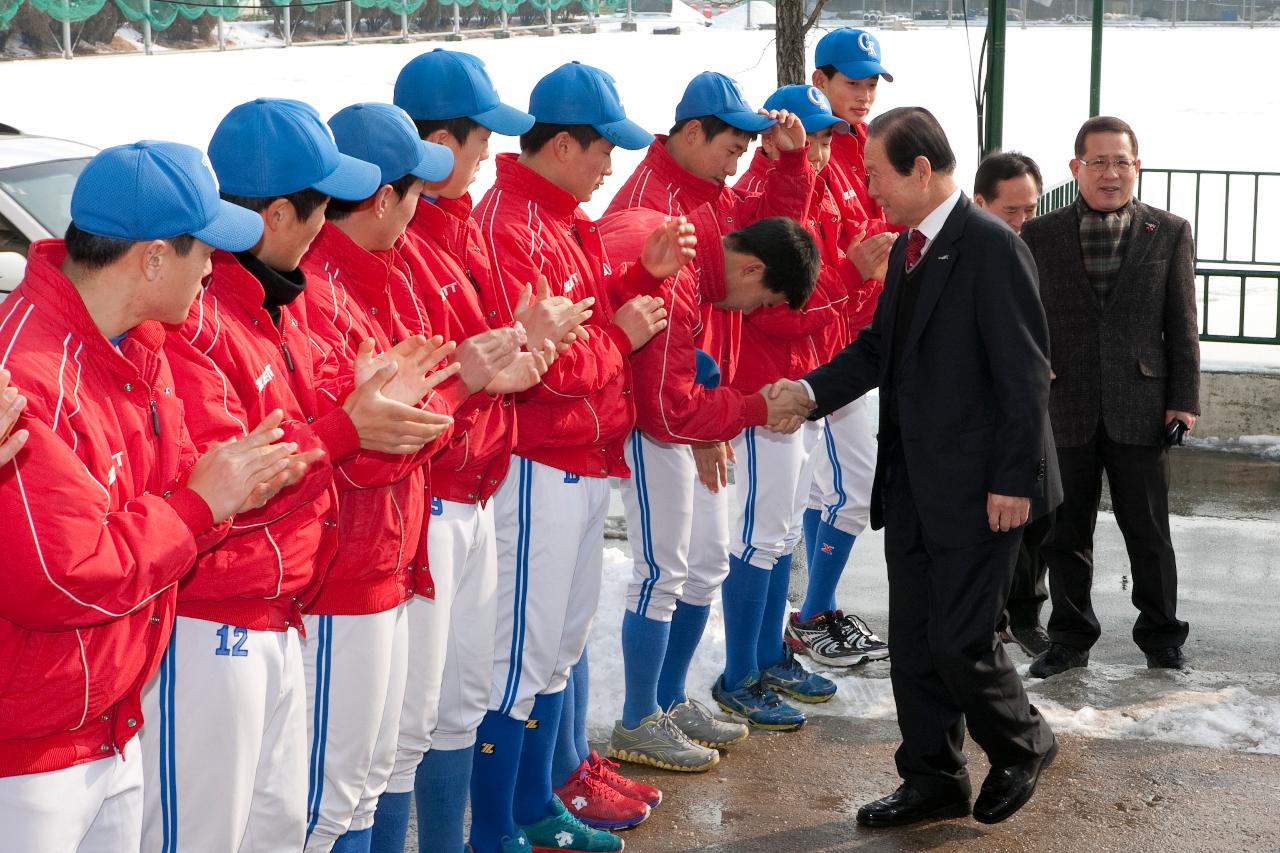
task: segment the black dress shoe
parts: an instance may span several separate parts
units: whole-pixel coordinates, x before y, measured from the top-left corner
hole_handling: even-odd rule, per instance
[[[939,798],[927,797],[907,783],[903,783],[894,793],[858,808],[857,821],[860,825],[870,827],[889,827],[900,826],[926,820],[937,820],[963,817],[970,814],[970,804],[968,798]]]
[[[1146,654],[1147,667],[1151,669],[1170,669],[1184,671],[1189,668],[1188,663],[1180,647],[1168,647]]]
[[[1047,678],[1073,668],[1088,666],[1089,652],[1071,647],[1061,643],[1053,642],[1046,651],[1034,660],[1029,669],[1029,674],[1034,677],[1041,678]]]
[[[1009,632],[1014,641],[1018,645],[1030,656],[1037,656],[1047,651],[1051,643],[1046,629],[1039,625],[1011,627]]]
[[[1035,790],[1041,774],[1053,762],[1058,750],[1056,739],[1044,755],[1019,764],[1005,767],[992,768],[983,784],[973,808],[973,817],[981,823],[992,824],[1005,820],[1018,811],[1031,797]]]

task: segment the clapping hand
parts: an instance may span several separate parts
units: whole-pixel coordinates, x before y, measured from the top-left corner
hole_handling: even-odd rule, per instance
[[[588,297],[576,303],[564,296],[552,295],[546,277],[539,274],[535,285],[526,284],[519,298],[514,316],[514,321],[524,327],[528,341],[552,341],[556,352],[562,352],[575,340],[588,338],[588,334],[583,324],[592,316],[595,297]]]
[[[896,235],[887,232],[867,237],[864,229],[854,235],[846,251],[846,257],[855,267],[864,280],[885,280],[890,251],[896,239]]]
[[[29,437],[28,430],[22,429],[10,434],[26,405],[26,399],[15,386],[9,385],[10,373],[6,370],[0,369],[0,466],[7,465],[19,453]]]
[[[422,377],[412,376],[406,384],[398,381],[399,361],[385,360],[374,366],[373,340],[367,340],[357,353],[355,365],[356,387],[341,404],[355,426],[363,449],[394,454],[413,453],[445,432],[454,421],[448,416],[417,408],[417,404],[435,385],[458,372],[458,366],[453,364]],[[388,391],[412,398],[423,387],[427,388],[411,403],[389,396]]]
[[[664,279],[675,274],[683,267],[695,258],[697,241],[694,226],[681,216],[669,220],[649,234],[641,251],[640,262],[653,278]]]
[[[414,335],[402,341],[385,353],[374,354],[375,342],[371,337],[361,344],[355,359],[355,382],[357,386],[364,384],[381,368],[388,364],[396,364],[395,374],[382,386],[381,393],[387,398],[411,406],[417,406],[433,388],[460,371],[461,365],[456,362],[428,373],[431,368],[453,353],[457,344],[445,341],[438,334],[429,339],[422,335]]]

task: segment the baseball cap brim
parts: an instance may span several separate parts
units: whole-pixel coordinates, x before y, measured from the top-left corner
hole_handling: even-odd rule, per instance
[[[226,201],[219,200],[218,212],[213,219],[205,228],[192,232],[192,236],[216,249],[231,252],[239,252],[249,250],[260,241],[264,227],[262,218],[260,214]]]
[[[500,102],[495,108],[467,117],[497,134],[508,136],[519,136],[531,129],[536,119],[530,114]]]
[[[770,117],[753,112],[743,111],[715,113],[716,117],[739,130],[750,133],[760,133],[775,125],[776,121]]]
[[[422,158],[415,168],[410,171],[412,175],[431,183],[435,183],[447,179],[452,172],[455,160],[452,150],[446,146],[434,143],[423,141],[422,146]]]
[[[850,133],[850,126],[846,121],[831,115],[817,114],[802,119],[802,125],[807,133],[814,133],[829,127],[836,133]]]
[[[878,75],[882,77],[888,82],[893,82],[893,76],[885,70],[883,66],[878,62],[862,60],[864,61],[842,62],[833,63],[837,71],[852,80],[859,80],[874,77]]]
[[[639,150],[647,147],[654,141],[654,136],[630,119],[624,118],[610,123],[591,125],[594,129],[610,142],[621,148],[629,150]]]
[[[373,195],[381,184],[381,169],[375,165],[339,152],[338,164],[334,171],[312,186],[316,190],[331,197],[346,201],[360,201]]]

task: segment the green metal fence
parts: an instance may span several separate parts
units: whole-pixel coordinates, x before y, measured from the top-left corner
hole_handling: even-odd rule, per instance
[[[1196,249],[1194,268],[1197,282],[1201,340],[1208,341],[1280,345],[1280,173],[1174,169],[1143,169],[1139,174],[1137,194],[1142,201],[1184,217],[1192,226]],[[1067,181],[1044,192],[1040,204],[1041,214],[1073,203],[1077,192],[1075,181]]]

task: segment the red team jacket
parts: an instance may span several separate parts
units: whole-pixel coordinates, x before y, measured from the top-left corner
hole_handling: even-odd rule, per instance
[[[864,165],[864,154],[867,132],[866,124],[854,124],[849,134],[833,134],[830,161],[819,176],[827,186],[830,197],[840,211],[844,222],[844,231],[841,237],[840,250],[846,249],[853,236],[863,230],[867,237],[882,233],[898,233],[901,229],[886,222],[878,204],[869,196]],[[883,283],[877,280],[864,280],[850,263],[849,296],[847,319],[848,341],[852,341],[863,327],[870,324]]]
[[[117,350],[101,335],[71,282],[59,271],[66,254],[61,240],[33,244],[23,284],[0,307],[0,362],[29,401],[19,426],[31,431],[27,444],[14,462],[0,470],[0,516],[4,521],[4,588],[0,603],[0,777],[45,772],[112,756],[134,736],[143,722],[140,694],[164,655],[172,627],[179,579],[191,568],[200,549],[212,546],[226,531],[226,524],[214,528],[210,508],[195,492],[180,486],[197,459],[162,349],[165,333],[159,323],[147,322],[130,331]]]
[[[245,435],[275,408],[284,411],[285,440],[298,443],[300,452],[322,447],[326,455],[310,466],[302,481],[280,493],[261,509],[235,516],[228,537],[218,547],[202,555],[193,574],[183,581],[179,595],[178,614],[262,631],[300,627],[301,605],[337,548],[337,494],[333,484],[334,466],[356,452],[359,440],[353,424],[339,407],[320,418],[313,361],[315,353],[308,335],[304,300],[281,306],[279,327],[263,307],[264,291],[256,277],[227,252],[214,253],[212,274],[182,325],[170,328],[164,347],[186,408],[187,423],[198,449]]]
[[[636,294],[656,292],[662,284],[636,263],[611,267],[597,227],[579,207],[576,198],[518,162],[514,153],[497,156],[497,180],[478,205],[475,216],[497,268],[499,315],[504,323],[511,323],[516,300],[526,284],[545,274],[552,293],[579,300],[588,296],[596,297],[588,340],[576,342],[556,359],[540,384],[516,396],[519,426],[515,454],[582,477],[629,476],[623,456],[623,440],[635,421],[626,360],[632,349],[623,329],[609,322],[615,308]]]
[[[418,291],[428,290],[447,310],[456,341],[466,338],[502,326],[497,301],[495,268],[476,221],[471,218],[472,203],[469,195],[458,199],[421,200],[399,249],[406,263],[417,270]],[[472,394],[456,413],[455,438],[432,458],[431,495],[461,503],[476,503],[490,499],[506,475],[516,436],[515,403],[511,396],[483,393]]]
[[[851,263],[844,259],[839,246],[842,218],[820,179],[814,184],[805,215],[800,221],[814,239],[821,253],[822,264],[813,294],[803,309],[793,310],[784,304],[758,309],[745,317],[742,333],[744,349],[753,353],[753,358],[740,366],[733,382],[745,392],[755,391],[780,377],[797,379],[828,360],[847,343],[845,316],[850,275],[861,281]],[[751,194],[762,190],[771,162],[758,147],[748,169],[735,187],[740,192]]]
[[[724,280],[701,280],[686,266],[662,288],[661,294],[668,312],[668,326],[630,357],[636,413],[636,427],[649,436],[663,442],[692,443],[727,441],[747,427],[763,425],[767,419],[767,405],[760,394],[745,394],[724,384],[710,390],[696,382],[695,342],[701,332],[703,309],[724,298]],[[669,217],[641,207],[607,215],[598,223],[606,251],[614,257],[637,257],[648,234]]]
[[[724,235],[764,217],[783,216],[799,220],[803,217],[815,177],[804,150],[783,153],[767,176],[767,191],[751,196],[737,193],[726,185],[696,176],[679,165],[666,149],[666,135],[659,135],[651,145],[645,158],[614,197],[605,215],[629,208],[645,208],[671,215],[685,215],[695,226],[699,241],[698,255],[693,265],[697,276],[714,287],[723,289],[723,256],[717,241]],[[742,316],[740,312],[717,309],[703,305],[702,328],[697,344],[718,363],[725,384],[732,382],[739,359]]]
[[[362,451],[336,472],[339,495],[339,542],[337,552],[315,598],[305,607],[306,612],[329,615],[359,615],[383,612],[408,599],[419,584],[428,583],[419,554],[419,537],[423,536],[430,454],[451,435],[447,432],[417,454],[393,455]],[[318,353],[322,401],[338,407],[350,387],[352,366],[361,341],[374,337],[379,352],[420,331],[430,334],[424,308],[412,299],[410,278],[396,251],[369,253],[330,223],[326,223],[301,264],[309,279],[304,296],[312,342]],[[452,416],[469,394],[464,384],[454,376],[433,390],[423,407]]]

